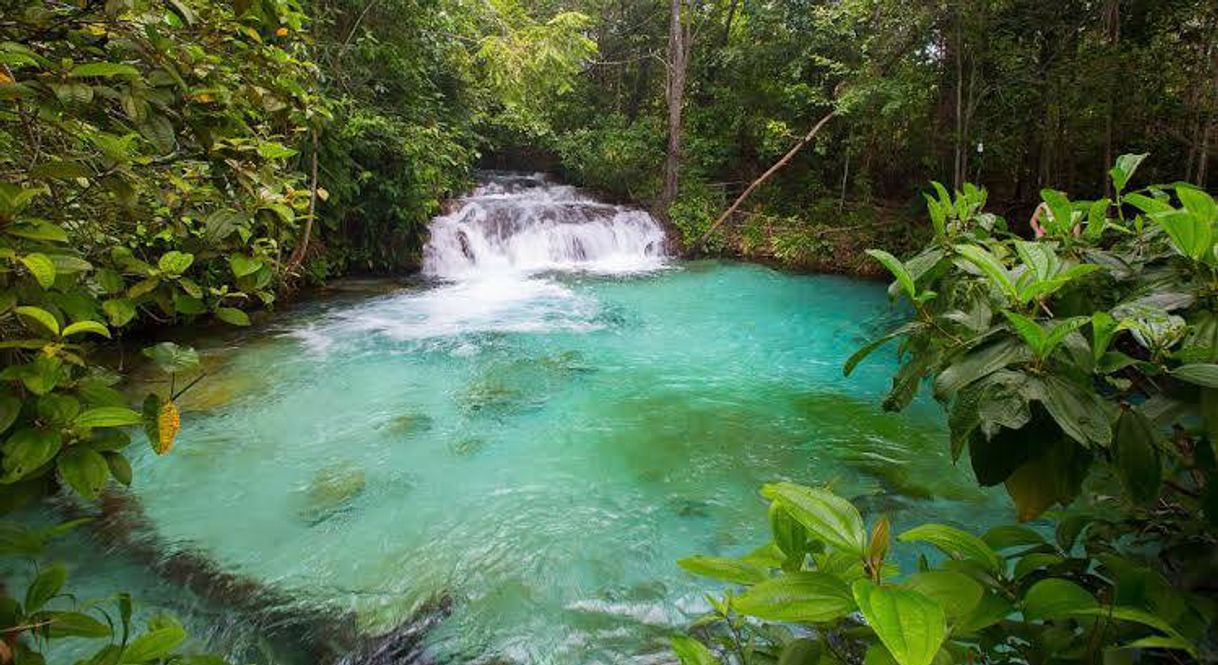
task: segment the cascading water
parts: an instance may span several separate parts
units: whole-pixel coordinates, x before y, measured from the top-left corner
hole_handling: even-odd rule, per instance
[[[426,276],[447,280],[461,280],[509,274],[527,274],[550,271],[583,271],[599,273],[626,273],[650,270],[661,265],[665,257],[665,235],[661,226],[646,211],[605,204],[585,196],[574,187],[552,183],[542,174],[487,173],[472,194],[458,201],[459,207],[452,213],[436,218],[430,225],[431,239],[425,247],[423,271]]]

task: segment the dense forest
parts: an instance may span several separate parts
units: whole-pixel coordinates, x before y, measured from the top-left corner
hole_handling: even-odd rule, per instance
[[[986,487],[1002,487],[1013,504],[1012,523],[979,535],[934,523],[890,535],[891,524],[825,489],[783,480],[763,488],[774,540],[746,557],[694,556],[681,566],[735,587],[671,644],[682,663],[1190,662],[1214,658],[1218,412],[1218,209],[1209,193],[1218,181],[1218,4],[1207,0],[1026,0],[542,1],[488,0],[0,0],[0,436],[0,505],[7,514],[56,503],[61,516],[95,515],[95,501],[134,481],[129,444],[170,455],[183,421],[178,399],[197,384],[200,360],[180,331],[256,325],[280,305],[344,276],[403,275],[419,270],[431,220],[448,211],[481,169],[549,171],[610,201],[651,211],[682,256],[748,259],[795,270],[884,278],[905,319],[845,363],[848,376],[877,349],[900,352],[884,408],[900,412],[926,391],[948,415],[943,447]],[[0,597],[0,663],[40,663],[52,639],[85,637],[97,642],[86,663],[225,662],[191,649],[184,628],[168,617],[133,627],[131,598],[117,589],[102,611],[58,604],[74,585],[63,566],[35,564],[32,579],[9,574]],[[48,527],[17,521],[0,523],[0,549],[17,570],[86,518]],[[893,539],[939,548],[912,568],[890,554]],[[135,399],[125,376],[136,366],[163,374],[159,387]]]

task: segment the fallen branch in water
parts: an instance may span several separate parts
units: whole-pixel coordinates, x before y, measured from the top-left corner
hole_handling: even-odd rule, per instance
[[[701,247],[707,238],[733,214],[751,193],[790,161],[806,145],[810,142],[837,112],[833,110],[820,119],[812,129],[784,155],[759,177],[751,183],[726,211],[722,213],[708,229],[696,240],[690,249],[697,249]]]

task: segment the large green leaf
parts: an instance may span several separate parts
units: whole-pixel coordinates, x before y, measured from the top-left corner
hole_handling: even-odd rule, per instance
[[[54,283],[56,275],[56,270],[54,262],[47,255],[40,253],[31,253],[21,257],[20,261],[33,276],[40,286],[44,289],[50,288]]]
[[[821,572],[796,572],[782,575],[754,585],[732,601],[733,607],[741,613],[770,621],[785,621],[805,623],[821,623],[833,621],[847,615],[856,608],[848,585],[837,576]]]
[[[246,313],[239,309],[230,307],[219,307],[214,312],[215,316],[221,320],[231,325],[240,326],[249,326],[251,322],[249,317]]]
[[[1158,498],[1163,473],[1160,449],[1165,443],[1156,428],[1138,408],[1127,408],[1119,417],[1115,428],[1113,446],[1113,463],[1117,474],[1131,499],[1137,503],[1148,503]]]
[[[1171,371],[1172,376],[1189,383],[1210,388],[1218,388],[1218,364],[1202,363],[1190,364],[1181,366]]]
[[[935,571],[918,572],[909,577],[905,585],[909,588],[922,594],[939,604],[943,609],[947,618],[952,620],[969,615],[983,598],[984,589],[977,581],[960,571]]]
[[[60,332],[59,323],[55,316],[49,312],[41,308],[32,306],[20,306],[13,309],[16,314],[26,321],[36,324],[39,328],[55,337],[59,336]]]
[[[194,263],[194,255],[174,250],[165,253],[158,259],[158,268],[165,274],[174,277],[182,275]]]
[[[994,285],[1010,300],[1018,300],[1018,294],[1009,272],[995,256],[980,246],[963,244],[955,246],[955,250],[962,258],[988,276]]]
[[[1110,172],[1115,191],[1118,195],[1123,192],[1138,166],[1149,154],[1124,154],[1119,157]]]
[[[934,387],[936,396],[943,398],[952,396],[964,387],[997,371],[1010,365],[1031,359],[1032,353],[1027,346],[1014,339],[1006,338],[969,351],[955,360],[935,378]]]
[[[109,62],[96,62],[77,65],[70,72],[70,76],[74,78],[101,77],[99,78],[122,77],[136,78],[140,75],[139,70],[131,65]]]
[[[1112,436],[1109,413],[1109,408],[1096,392],[1089,387],[1084,388],[1066,381],[1056,376],[1048,375],[1043,380],[1044,391],[1042,403],[1065,433],[1086,447],[1095,445],[1106,446],[1111,442]]]
[[[106,338],[110,338],[110,331],[106,326],[96,321],[88,320],[83,320],[66,326],[62,331],[62,336],[66,338],[76,334],[89,333],[95,334]]]
[[[91,448],[80,446],[72,446],[57,458],[57,466],[63,479],[82,496],[88,499],[95,499],[99,495],[110,475],[109,467],[104,457],[99,453]]]
[[[693,574],[722,581],[743,584],[754,584],[765,580],[769,575],[767,570],[763,567],[732,558],[703,556],[694,556],[677,561],[680,567]]]
[[[83,412],[77,417],[75,424],[80,427],[92,428],[117,427],[137,425],[143,421],[141,414],[131,409],[122,407],[99,407]]]
[[[20,480],[54,458],[62,446],[62,439],[58,433],[26,428],[14,432],[5,443],[3,447],[4,456],[3,466],[8,480]]]
[[[133,640],[124,650],[123,661],[131,663],[140,663],[163,658],[171,654],[187,637],[185,630],[181,626],[169,625],[149,631]]]
[[[1099,607],[1099,603],[1091,593],[1074,582],[1056,578],[1049,578],[1037,582],[1028,589],[1023,598],[1023,613],[1028,620],[1048,620],[1066,617]]]
[[[111,630],[108,625],[88,615],[77,612],[54,612],[48,618],[50,624],[48,628],[49,637],[71,637],[106,638],[111,636]]]
[[[924,595],[915,591],[887,586],[880,586],[868,580],[858,580],[852,585],[853,595],[863,616],[892,656],[901,665],[931,665],[947,634],[945,613],[942,607]]]
[[[907,297],[913,300],[916,294],[916,288],[913,278],[903,263],[893,255],[878,249],[867,249],[866,253],[884,265],[894,277]]]
[[[59,564],[55,564],[43,568],[27,588],[25,597],[24,610],[29,614],[42,608],[45,604],[59,593],[67,578],[67,571],[65,567]]]
[[[671,637],[671,646],[679,661],[680,665],[719,665],[719,662],[708,648],[700,642],[690,637],[681,635]]]
[[[779,502],[792,516],[807,528],[810,538],[820,540],[836,548],[862,556],[866,549],[866,534],[862,518],[858,511],[851,503],[827,490],[783,482],[764,486],[761,493],[768,499]]]
[[[158,365],[161,371],[168,373],[178,373],[192,370],[198,367],[200,361],[198,354],[192,347],[180,346],[172,342],[163,342],[143,349],[142,353]]]
[[[1002,558],[982,540],[977,536],[953,527],[937,524],[924,524],[904,532],[897,538],[903,542],[926,542],[938,548],[953,558],[977,561],[987,570],[997,575],[1002,571]]]

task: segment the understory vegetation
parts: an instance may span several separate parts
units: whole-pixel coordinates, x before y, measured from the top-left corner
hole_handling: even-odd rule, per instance
[[[846,370],[895,339],[903,362],[884,407],[899,410],[928,388],[947,412],[952,456],[969,461],[981,485],[1006,487],[1020,520],[1041,520],[973,534],[945,525],[921,525],[896,537],[909,550],[894,557],[889,524],[825,490],[782,483],[765,487],[775,539],[743,559],[690,558],[684,568],[739,586],[673,645],[682,662],[887,663],[1210,660],[1216,656],[1213,634],[1218,410],[1218,209],[1211,195],[1218,116],[1218,6],[1204,1],[906,2],[871,0],[761,2],[466,2],[459,0],[0,0],[0,512],[67,497],[90,512],[109,486],[133,482],[125,450],[145,438],[158,455],[170,454],[181,421],[176,401],[198,372],[198,354],[160,336],[171,327],[244,326],[299,289],[347,274],[404,272],[417,268],[428,222],[497,155],[533,155],[517,167],[554,167],[571,181],[656,211],[690,254],[733,255],[810,269],[892,274],[891,294],[912,309],[909,322],[860,352]],[[120,590],[100,601],[74,598],[65,567],[41,560],[44,545],[88,519],[47,528],[0,523],[0,555],[31,573],[0,589],[0,663],[42,663],[48,642],[71,636],[96,641],[85,663],[213,663],[169,616],[133,626],[131,598]],[[158,369],[164,381],[135,401],[123,381],[135,358]]]
[[[782,483],[765,487],[774,540],[742,558],[693,557],[681,563],[689,571],[745,587],[714,602],[714,613],[697,622],[727,662],[892,662],[908,665],[954,662],[1127,662],[1165,658],[1213,659],[1215,528],[1218,523],[1215,450],[1218,417],[1218,202],[1192,185],[1132,187],[1133,174],[1145,155],[1124,155],[1111,171],[1113,199],[1073,202],[1058,190],[1044,190],[1036,241],[1011,234],[1004,218],[985,211],[987,192],[970,184],[955,193],[938,184],[927,200],[934,238],[905,262],[882,250],[869,251],[893,276],[890,293],[913,307],[912,320],[862,348],[844,367],[847,375],[868,355],[897,339],[902,362],[883,407],[903,410],[926,384],[947,411],[952,458],[967,457],[980,485],[1004,485],[1020,521],[1031,521],[1060,506],[1053,529],[1006,524],[978,535],[941,523],[916,526],[896,537],[902,543],[926,543],[939,551],[904,569],[889,557],[892,530],[886,516],[873,516],[870,532],[852,504],[827,490]],[[703,643],[680,637],[673,643],[685,664],[720,661]]]

